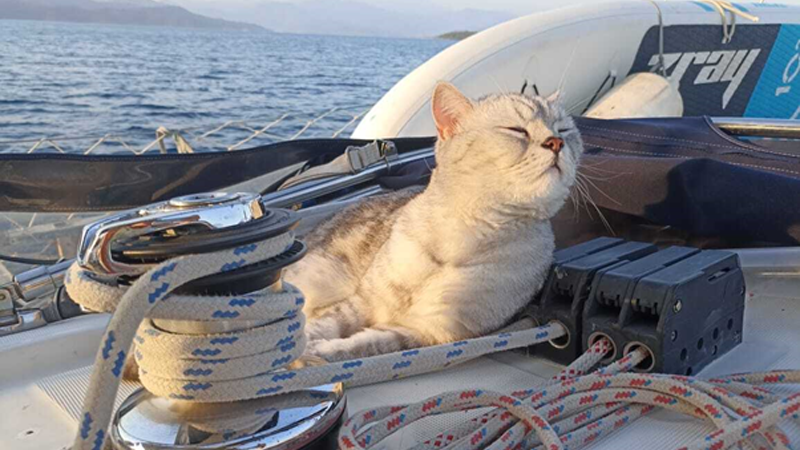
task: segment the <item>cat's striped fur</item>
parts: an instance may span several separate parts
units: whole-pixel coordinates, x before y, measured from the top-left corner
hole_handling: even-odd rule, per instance
[[[573,123],[555,101],[512,94],[494,95],[472,103],[450,84],[440,83],[433,94],[433,111],[440,137],[436,147],[437,167],[428,186],[377,197],[342,211],[308,235],[309,255],[288,270],[285,278],[306,293],[308,352],[332,360],[360,357],[485,335],[507,323],[541,287],[555,247],[549,219],[561,208],[575,179],[577,165],[583,146]]]

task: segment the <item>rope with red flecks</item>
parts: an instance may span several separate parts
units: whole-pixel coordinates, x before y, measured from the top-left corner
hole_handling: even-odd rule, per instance
[[[647,357],[646,352],[637,349],[615,363],[585,375],[603,359],[611,344],[602,339],[549,382],[536,388],[505,394],[481,390],[457,391],[435,396],[414,404],[384,407],[355,413],[344,425],[338,439],[341,449],[370,449],[401,428],[425,417],[443,413],[489,407],[493,409],[415,446],[412,450],[465,449],[514,450],[524,448],[535,448],[544,450],[579,449],[604,437],[660,407],[710,422],[717,430],[679,450],[721,450],[738,444],[745,449],[791,449],[788,437],[777,425],[782,421],[800,419],[800,393],[781,398],[760,385],[785,384],[800,384],[800,371],[782,371],[736,375],[706,380],[688,377],[656,374],[629,373]]]

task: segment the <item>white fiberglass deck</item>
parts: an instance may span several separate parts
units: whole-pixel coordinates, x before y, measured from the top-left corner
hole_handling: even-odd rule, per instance
[[[71,444],[98,340],[108,317],[101,315],[82,317],[10,337],[0,338],[0,449],[27,450],[63,449]],[[700,376],[775,369],[800,369],[800,269],[794,269],[800,250],[742,252],[742,261],[746,268],[748,287],[744,343],[704,370]],[[347,390],[350,413],[375,406],[401,404],[420,400],[443,391],[465,388],[479,388],[506,392],[535,385],[558,372],[559,366],[514,351],[483,358],[441,372]],[[645,441],[648,449],[673,449],[703,434],[710,429],[695,420],[661,411],[639,420],[631,426],[595,444],[593,448],[639,449]],[[395,436],[387,448],[406,448],[469,416],[465,413],[453,413],[422,422]],[[790,425],[785,428],[793,442],[800,442],[800,429]],[[121,398],[137,387],[133,382],[123,385]]]

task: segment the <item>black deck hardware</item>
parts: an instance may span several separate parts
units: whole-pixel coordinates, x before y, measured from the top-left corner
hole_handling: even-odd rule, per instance
[[[644,346],[652,355],[637,368],[641,371],[686,375],[694,374],[742,341],[745,289],[744,279],[737,255],[731,252],[712,250],[700,250],[683,247],[671,247],[632,262],[602,269],[596,272],[583,312],[582,345],[584,350],[599,337],[609,337],[615,345],[614,355],[609,355],[608,362],[618,359],[633,348]]]
[[[526,309],[525,314],[542,325],[553,321],[558,322],[567,328],[569,335],[551,341],[551,345],[540,345],[535,347],[536,354],[563,364],[568,364],[579,357],[585,347],[583,340],[583,323],[582,316],[585,302],[590,293],[594,276],[601,269],[620,266],[658,251],[657,247],[650,244],[626,241],[614,238],[599,238],[594,240],[555,252],[553,265],[540,295]]]

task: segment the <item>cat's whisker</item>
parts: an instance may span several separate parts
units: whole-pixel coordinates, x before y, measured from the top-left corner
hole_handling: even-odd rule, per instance
[[[600,167],[604,165],[609,162],[606,160],[601,161],[596,161],[591,164],[585,161],[581,161],[580,168],[590,169],[610,173],[618,173],[617,171],[609,170]]]
[[[578,174],[578,178],[582,178],[582,182],[583,181],[596,190],[605,197],[616,204],[621,206],[621,203],[606,193],[606,192],[599,188],[599,186],[590,179],[581,174]]]
[[[588,196],[587,192],[585,187],[580,180],[576,179],[575,183],[575,187],[579,195],[580,204],[586,209],[587,214],[591,220],[593,218],[587,202]]]
[[[573,214],[573,218],[576,223],[580,221],[581,211],[581,207],[584,202],[582,195],[577,187],[571,193],[574,205]]]
[[[584,174],[589,173],[593,175],[609,175],[611,179],[627,175],[627,173],[622,173],[609,170],[606,170],[595,167],[584,165],[582,164],[580,168],[580,172]]]
[[[612,233],[614,233],[610,226],[610,224],[605,217],[601,210],[592,197],[590,192],[590,188],[585,184],[585,180],[576,179],[575,185],[583,200],[584,206],[590,219],[594,220],[592,210],[593,208],[606,228]]]
[[[578,205],[578,201],[576,197],[576,189],[571,189],[568,196],[573,206],[573,218],[577,223],[577,220],[579,216],[578,211],[579,207]]]
[[[592,180],[605,182],[613,180],[620,177],[622,175],[617,175],[605,177],[590,175],[589,175],[585,173],[579,173],[580,176],[586,179],[590,179]]]
[[[611,196],[605,191],[602,189],[595,183],[596,179],[588,178],[590,177],[581,176],[581,180],[586,188],[592,188],[599,192],[602,195],[612,202],[618,205],[622,205],[619,201]]]
[[[581,198],[582,208],[585,212],[587,216],[590,221],[594,221],[595,219],[594,214],[591,206],[590,208],[591,200],[586,193],[584,187],[580,187],[579,190]]]
[[[605,227],[612,236],[616,236],[616,234],[612,227],[610,223],[602,212],[597,205],[593,202],[592,203]]]
[[[586,180],[582,180],[578,181],[576,178],[576,186],[580,185],[583,193],[588,203],[597,213],[605,228],[615,237],[616,234],[610,224],[610,223],[602,212],[600,208],[593,199],[586,185],[582,184]]]
[[[590,207],[591,202],[592,204],[592,199],[588,191],[588,189],[582,182],[580,185],[580,189],[582,196],[584,207],[586,211],[589,218],[594,220],[594,216]]]

